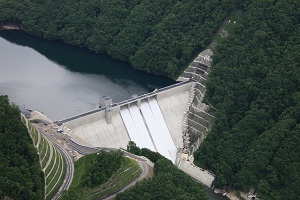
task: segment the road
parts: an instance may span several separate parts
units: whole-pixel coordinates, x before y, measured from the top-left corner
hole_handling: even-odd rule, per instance
[[[123,151],[124,156],[131,158],[138,162],[142,170],[142,172],[139,177],[131,182],[127,185],[109,196],[101,199],[105,200],[114,199],[118,193],[122,192],[134,185],[139,181],[143,180],[144,178],[149,177],[149,173],[151,177],[152,175],[153,174],[149,172],[149,167],[150,167],[147,163],[146,159],[140,157],[130,153]],[[87,155],[89,154],[98,152],[99,150],[110,151],[116,151],[120,149],[113,148],[89,147],[85,147],[87,146],[80,145],[70,139],[68,139],[68,145],[76,151],[83,155]]]
[[[116,195],[119,193],[123,192],[129,188],[134,185],[139,181],[143,180],[146,176],[148,171],[148,168],[146,163],[141,161],[137,161],[142,169],[142,172],[140,176],[136,179],[131,182],[127,185],[121,189],[112,194],[111,195],[101,199],[104,200],[108,200],[115,199]]]
[[[74,171],[74,165],[73,161],[71,157],[60,145],[53,141],[52,142],[58,149],[61,153],[61,154],[64,158],[66,165],[66,175],[62,185],[61,186],[59,190],[55,195],[53,198],[54,199],[58,199],[62,194],[65,190],[68,190],[70,185],[71,185],[73,177]]]
[[[39,119],[40,119],[39,123],[32,123],[39,131],[41,133],[59,150],[61,154],[65,161],[66,173],[63,183],[60,187],[57,193],[54,195],[53,199],[58,199],[62,194],[62,193],[70,187],[73,178],[74,170],[74,162],[72,158],[73,157],[75,156],[70,149],[66,144],[64,136],[61,134],[57,133],[55,128],[51,120],[41,113],[37,111],[31,112],[33,113],[33,117],[28,120]],[[46,120],[46,124],[44,123]]]
[[[39,127],[38,126],[39,131],[50,141],[51,141],[54,146],[59,150],[61,154],[64,159],[66,166],[65,164],[66,170],[66,174],[63,183],[53,198],[54,199],[58,199],[62,194],[62,193],[70,187],[73,178],[74,170],[74,162],[71,156],[65,149],[66,148],[57,138],[52,135],[48,133],[49,130],[46,131],[48,132],[43,131],[47,129],[42,129]]]
[[[77,159],[82,156],[90,154],[95,153],[101,150],[108,151],[115,151],[120,149],[112,148],[90,147],[80,145],[73,141],[71,137],[66,134],[60,133],[57,132],[57,126],[53,122],[40,112],[35,111],[34,119],[40,119],[45,120],[48,122],[47,124],[43,123],[34,123],[35,127],[37,127],[43,135],[47,137],[61,153],[65,161],[66,165],[66,175],[62,185],[57,193],[53,199],[57,199],[61,196],[64,191],[68,189],[71,184],[73,178],[74,170],[74,159]],[[115,198],[116,194],[124,191],[146,177],[153,176],[149,169],[154,167],[148,165],[146,159],[140,157],[130,153],[123,151],[124,156],[128,157],[137,161],[142,169],[142,172],[140,176],[118,191],[104,199],[110,199]]]

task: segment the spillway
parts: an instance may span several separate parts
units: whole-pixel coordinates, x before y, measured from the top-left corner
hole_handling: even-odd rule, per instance
[[[142,138],[139,135],[134,123],[134,122],[128,109],[125,107],[120,110],[120,113],[121,115],[126,128],[131,140],[135,142],[137,146],[141,147],[145,146],[144,145]]]
[[[174,163],[175,163],[176,159],[176,155],[177,151],[172,139],[170,140],[167,139],[170,134],[167,127],[166,130],[162,125],[165,124],[165,119],[164,121],[163,116],[161,119],[158,113],[161,113],[160,108],[156,109],[156,108],[152,111],[150,106],[148,102],[142,102],[141,105],[141,110],[152,138],[158,152],[170,160]],[[156,99],[153,100],[156,101]]]
[[[138,147],[143,148],[147,148],[153,151],[158,152],[170,160],[175,163],[176,159],[177,149],[175,146],[167,126],[158,104],[157,100],[154,98],[147,101],[142,102],[140,106],[141,110],[135,104],[128,107],[121,108],[120,113],[128,133],[131,140],[135,142]]]
[[[143,143],[143,146],[141,147],[145,147],[153,151],[157,151],[154,145],[147,129],[146,124],[145,124],[142,116],[137,106],[135,105],[131,105],[133,106],[130,106],[129,110],[132,118],[137,130],[137,132],[139,135]]]
[[[149,105],[151,109],[153,115],[157,125],[159,128],[160,138],[163,140],[164,146],[168,151],[172,159],[171,160],[175,162],[176,159],[177,149],[174,143],[168,128],[166,123],[156,99],[153,98],[149,100]]]

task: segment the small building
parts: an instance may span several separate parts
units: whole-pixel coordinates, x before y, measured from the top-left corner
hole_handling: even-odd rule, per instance
[[[112,104],[112,99],[108,96],[103,96],[99,98],[99,108],[101,108],[106,107]]]
[[[19,107],[20,112],[24,115],[27,119],[31,117],[31,112],[26,109],[22,107]]]

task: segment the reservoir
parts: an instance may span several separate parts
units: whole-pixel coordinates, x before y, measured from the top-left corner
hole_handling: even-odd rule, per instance
[[[23,107],[39,110],[44,113],[52,120],[59,120],[98,108],[99,97],[106,95],[111,97],[115,103],[130,98],[134,94],[141,95],[159,88],[174,84],[176,81],[160,76],[152,75],[139,71],[135,70],[127,63],[115,61],[108,56],[96,54],[82,48],[72,46],[56,41],[51,41],[31,36],[21,31],[0,31],[0,95],[8,95],[11,102]],[[226,200],[227,198],[219,194],[215,194],[211,189],[205,188],[207,194],[211,200]]]
[[[21,31],[0,31],[0,95],[8,95],[11,102],[23,107],[34,109],[44,112],[51,120],[58,120],[98,108],[99,96],[110,96],[115,103],[130,98],[134,93],[139,95],[176,83],[172,80],[161,76],[152,75],[139,71],[135,70],[127,63],[116,61],[106,55],[101,55],[93,53],[85,49],[71,46],[55,41],[51,41],[31,36]]]

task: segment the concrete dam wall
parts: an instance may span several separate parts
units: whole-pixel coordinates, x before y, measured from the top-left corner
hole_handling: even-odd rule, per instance
[[[175,163],[178,151],[183,147],[182,130],[183,114],[187,111],[190,98],[191,88],[194,81],[186,81],[139,96],[119,103],[111,104],[108,111],[105,107],[63,120],[62,121],[65,132],[71,136],[73,140],[80,144],[95,147],[126,148],[129,141],[132,140],[140,147],[145,147],[158,152]]]
[[[104,98],[104,107],[76,116],[60,121],[63,125],[64,131],[71,136],[73,141],[84,146],[108,148],[126,148],[129,141],[134,141],[140,148],[144,147],[161,154],[169,159],[183,171],[204,184],[210,187],[215,177],[211,172],[197,167],[193,163],[193,153],[197,150],[209,131],[214,118],[208,106],[202,102],[206,90],[205,85],[212,63],[211,57],[213,53],[208,49],[199,54],[179,78],[180,83],[160,89],[154,91],[140,96],[135,96],[132,98],[118,103],[114,103]]]

